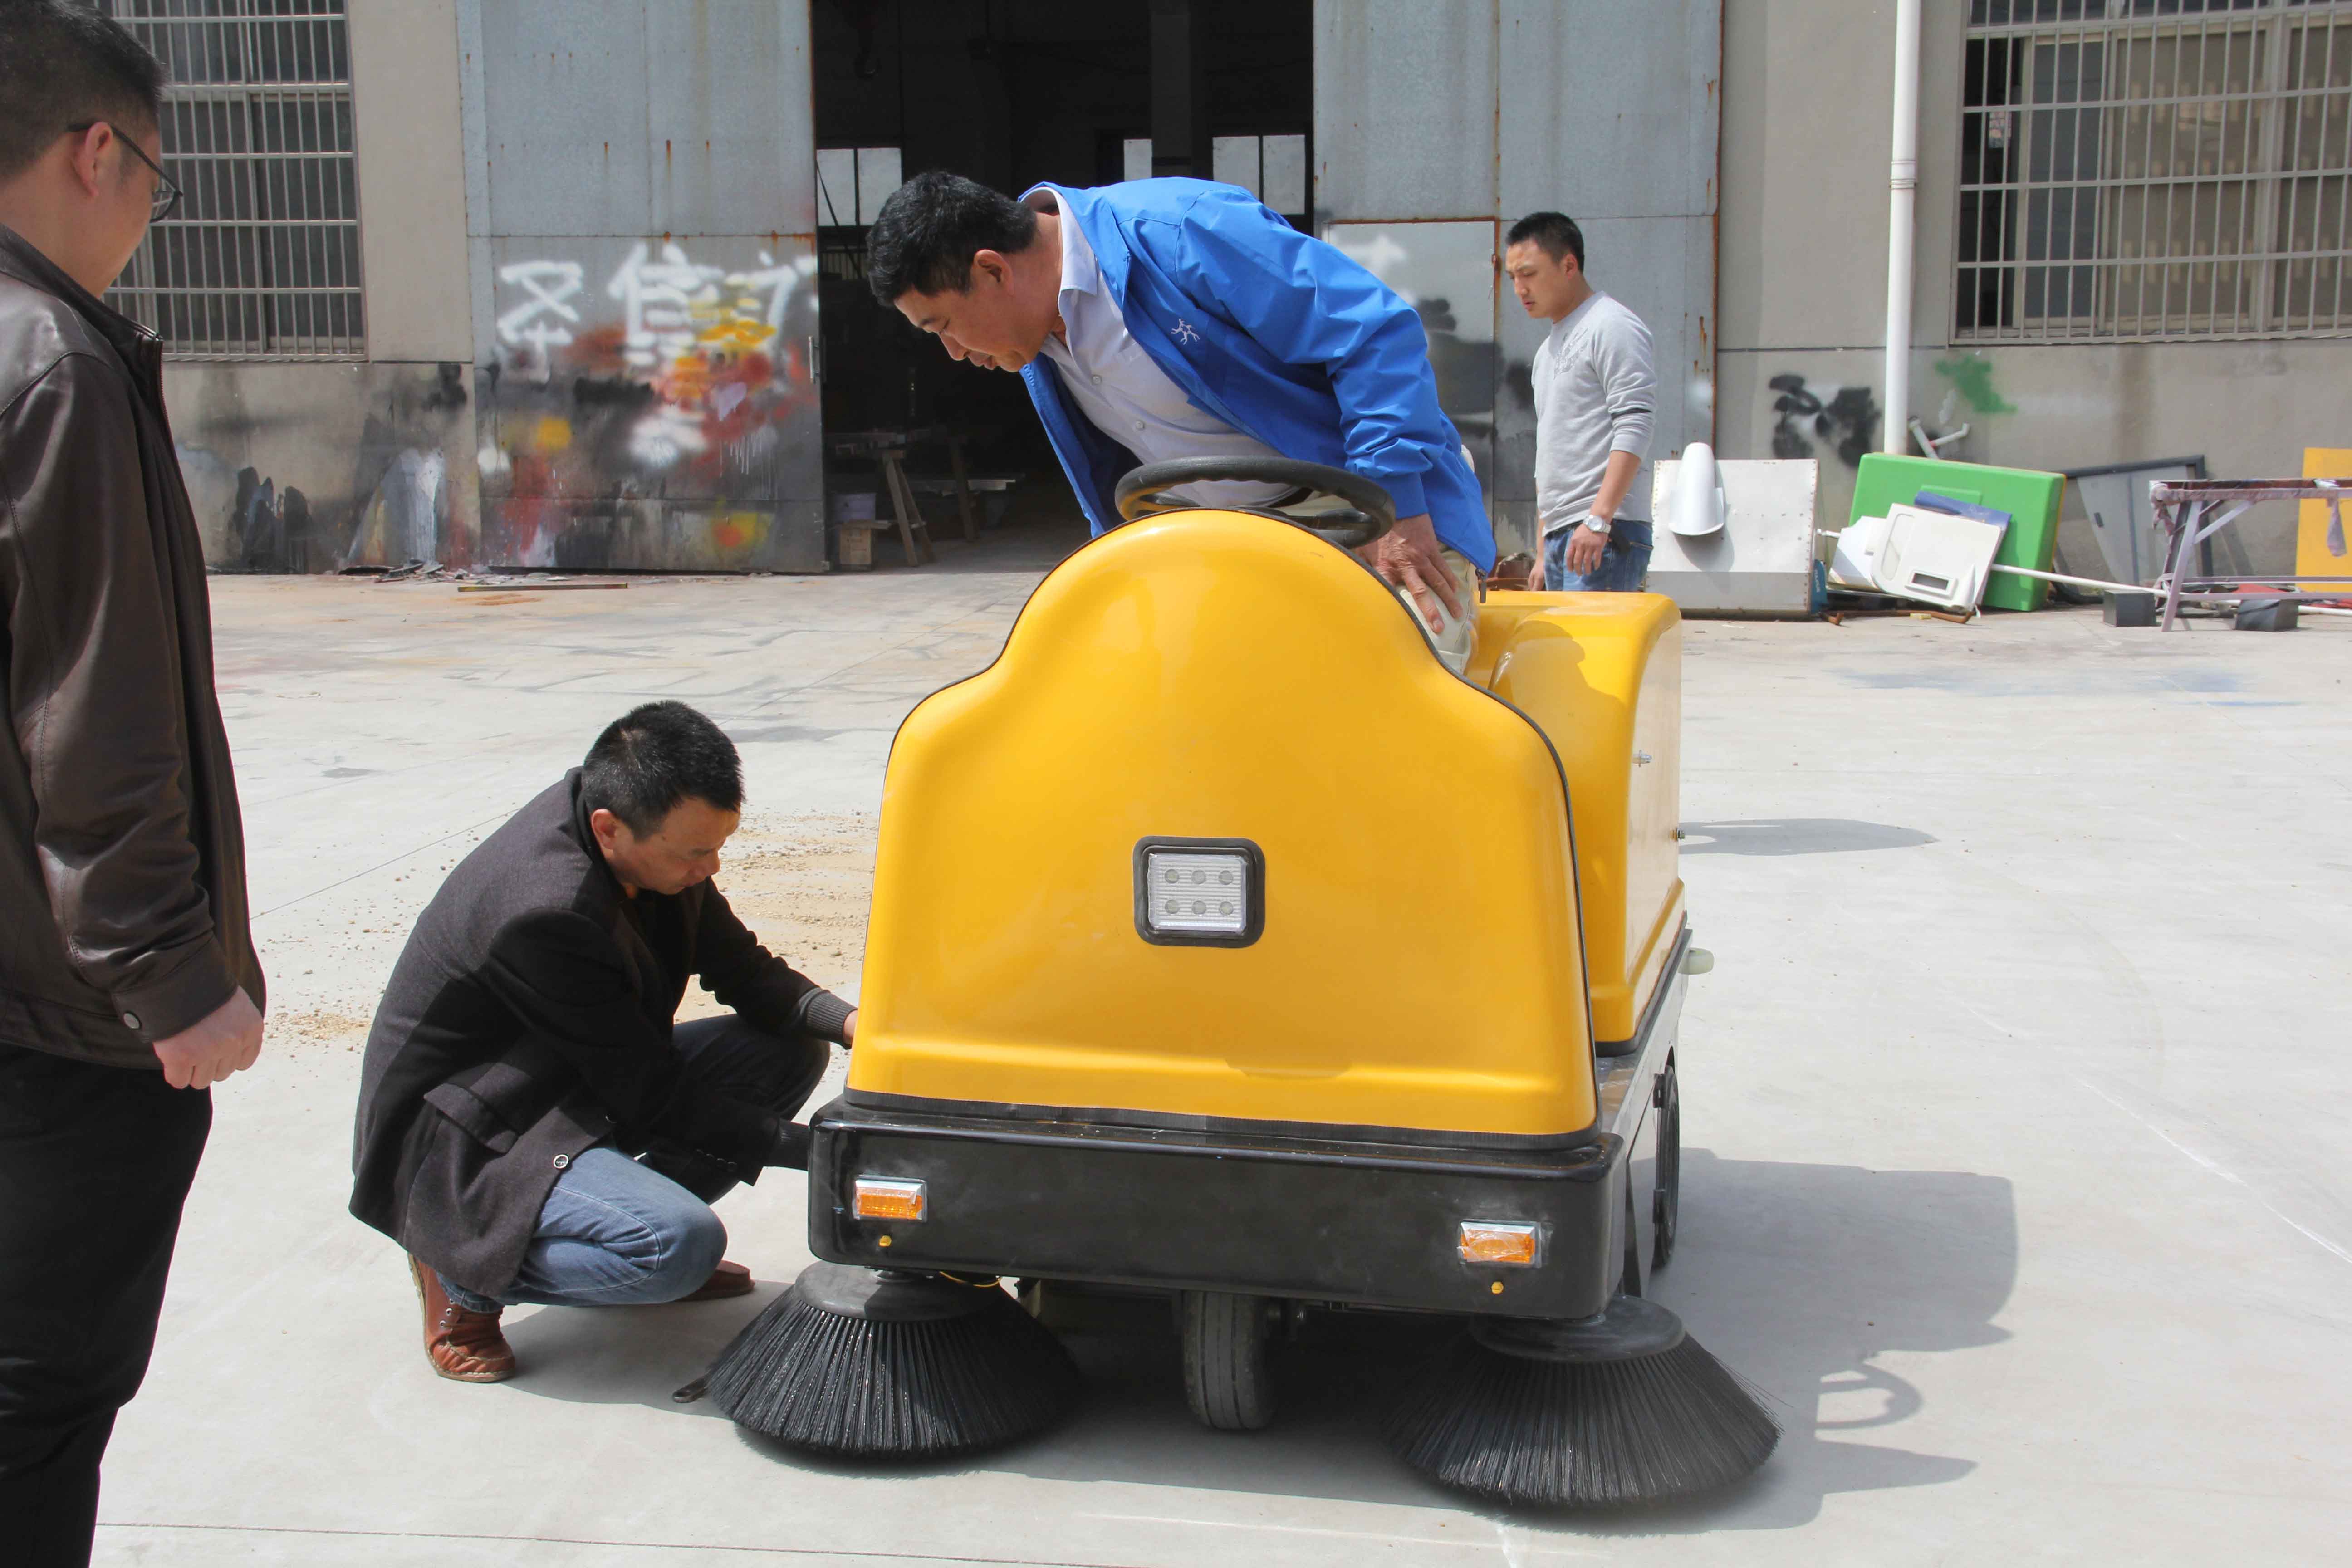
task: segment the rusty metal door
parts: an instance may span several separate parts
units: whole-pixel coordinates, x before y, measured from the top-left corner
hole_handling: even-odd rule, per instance
[[[459,0],[482,492],[479,562],[496,566],[694,571],[824,571],[825,560],[819,401],[814,122],[808,0]]]

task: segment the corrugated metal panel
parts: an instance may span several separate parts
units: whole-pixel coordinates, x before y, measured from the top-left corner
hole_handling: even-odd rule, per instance
[[[1720,117],[1721,0],[1649,0],[1630,6],[1622,0],[1502,0],[1499,132],[1501,211],[1507,216],[1551,206],[1578,218],[1696,216],[1714,212]]]
[[[647,47],[650,107],[648,142],[655,230],[686,233],[811,233],[814,226],[814,174],[810,151],[811,64],[805,5],[769,0],[644,0],[648,18]]]
[[[492,234],[735,233],[807,232],[813,227],[814,191],[807,132],[810,79],[805,5],[797,0],[478,0],[488,227]]]
[[[644,232],[654,227],[648,162],[647,26],[645,4],[604,0],[479,0],[488,204],[485,231],[490,234],[593,235]]]
[[[1316,0],[1315,19],[1316,201],[1318,219],[1363,220],[1493,217],[1496,207],[1496,0]]]

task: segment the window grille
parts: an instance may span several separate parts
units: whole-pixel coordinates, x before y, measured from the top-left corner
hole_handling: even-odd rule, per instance
[[[364,357],[364,341],[350,64],[345,0],[110,0],[110,9],[163,60],[171,73],[161,137],[163,166],[186,193],[179,209],[154,227],[113,292],[126,311],[158,331],[175,357],[211,359],[345,359]]]
[[[822,148],[816,152],[819,208],[818,223],[821,227],[866,226],[877,221],[883,204],[902,184],[902,150],[897,147],[869,147],[862,148]]]
[[[2352,0],[1971,0],[1965,50],[1955,324],[1958,341],[2109,341],[2352,335],[2352,228],[2347,228],[2347,184],[2352,183]]]

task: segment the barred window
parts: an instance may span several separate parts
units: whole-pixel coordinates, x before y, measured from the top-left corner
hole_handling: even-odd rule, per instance
[[[344,0],[110,0],[109,9],[164,62],[171,75],[162,131],[162,163],[186,193],[179,209],[154,227],[114,292],[124,310],[159,331],[173,356],[207,359],[345,359],[364,355],[350,59]]]
[[[2347,183],[2352,180],[2352,0],[1972,0],[1965,49],[1955,324],[1958,341],[2113,341],[2352,335],[2352,228],[2347,228]]]

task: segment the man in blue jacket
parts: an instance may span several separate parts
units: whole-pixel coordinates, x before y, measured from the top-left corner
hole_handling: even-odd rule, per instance
[[[867,279],[876,294],[963,361],[1020,374],[1096,534],[1118,523],[1112,492],[1123,473],[1142,463],[1213,456],[1276,456],[1346,468],[1380,483],[1395,501],[1398,526],[1369,550],[1374,567],[1418,609],[1443,659],[1458,673],[1470,654],[1478,583],[1495,558],[1479,489],[1455,429],[1440,408],[1423,331],[1413,308],[1353,260],[1293,227],[1239,188],[1194,180],[1158,179],[1089,190],[1040,184],[1017,201],[950,173],[926,172],[887,199],[868,237]],[[1186,499],[1214,505],[1268,505],[1286,499],[1282,486],[1223,483],[1185,487]]]

